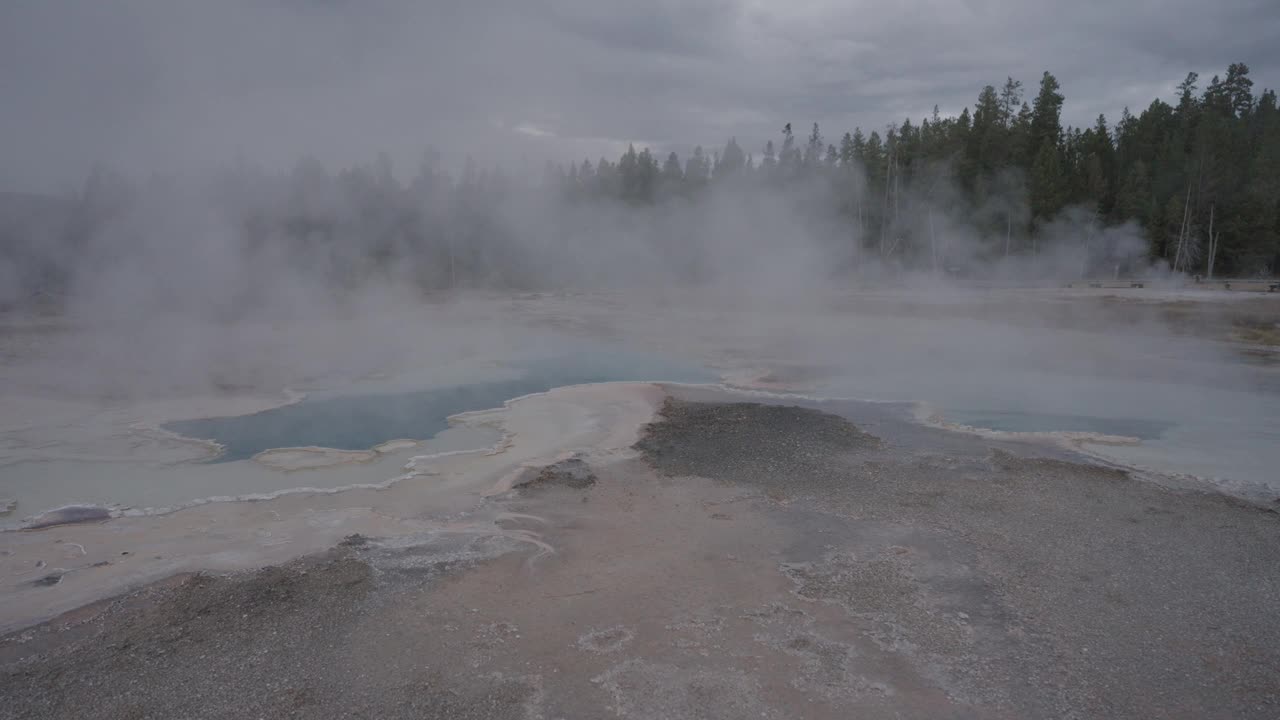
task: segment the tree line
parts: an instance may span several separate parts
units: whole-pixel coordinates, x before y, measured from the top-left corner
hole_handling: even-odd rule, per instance
[[[390,277],[427,290],[467,287],[524,288],[632,281],[700,282],[714,277],[719,266],[784,265],[805,252],[816,253],[823,272],[838,278],[915,269],[949,271],[954,267],[1006,277],[1041,268],[1027,259],[1068,257],[1072,275],[1150,271],[1151,263],[1186,274],[1249,276],[1280,273],[1280,112],[1272,89],[1255,95],[1247,66],[1235,63],[1203,85],[1193,72],[1177,86],[1173,104],[1157,99],[1135,116],[1126,108],[1114,124],[1102,116],[1086,129],[1061,125],[1064,95],[1055,77],[1046,71],[1029,99],[1017,79],[982,88],[971,107],[866,132],[859,128],[828,139],[816,123],[802,136],[786,123],[778,140],[750,150],[732,138],[714,151],[696,147],[686,158],[630,147],[618,158],[547,166],[540,177],[514,175],[468,161],[460,173],[447,172],[438,154],[428,153],[405,181],[396,177],[388,157],[333,173],[317,160],[304,160],[289,172],[267,171],[242,164],[213,173],[193,187],[159,178],[139,182],[106,170],[96,170],[80,188],[61,197],[0,194],[0,306],[64,296],[76,286],[102,285],[115,272],[123,286],[151,286],[160,298],[176,297],[204,283],[211,297],[234,296],[247,305],[278,273],[303,274],[339,291]],[[224,282],[206,281],[215,266],[227,272]]]
[[[712,153],[698,146],[684,162],[674,151],[661,160],[648,149],[629,148],[616,162],[603,159],[554,168],[555,179],[567,197],[577,201],[608,198],[639,205],[660,204],[674,197],[695,197],[713,184],[748,183],[776,188],[828,182],[833,208],[855,227],[854,235],[867,247],[884,256],[910,240],[923,211],[958,213],[988,241],[993,255],[1036,251],[1037,236],[1065,212],[1074,212],[1081,234],[1135,220],[1140,224],[1152,257],[1182,272],[1233,275],[1273,274],[1280,271],[1280,112],[1273,89],[1254,95],[1248,67],[1238,62],[1200,88],[1198,75],[1192,72],[1178,85],[1175,105],[1158,98],[1136,116],[1126,107],[1115,124],[1101,114],[1090,128],[1063,126],[1061,118],[1065,97],[1055,76],[1045,71],[1033,98],[1025,99],[1023,84],[1014,78],[981,89],[974,104],[953,116],[933,115],[915,122],[910,119],[867,134],[859,127],[835,140],[826,138],[816,122],[806,137],[798,138],[788,122],[778,143],[769,140],[758,154],[746,153],[734,138]]]

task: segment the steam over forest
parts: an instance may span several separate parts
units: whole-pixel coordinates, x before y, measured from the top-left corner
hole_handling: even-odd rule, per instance
[[[402,182],[388,157],[336,172],[309,158],[283,174],[241,163],[200,179],[127,178],[104,167],[75,190],[58,197],[10,193],[0,196],[0,305],[56,302],[104,275],[119,279],[145,276],[157,289],[151,300],[182,297],[195,277],[213,274],[209,294],[246,299],[285,268],[340,290],[392,277],[422,288],[542,288],[637,283],[695,283],[716,279],[724,265],[765,271],[799,253],[829,281],[889,279],[908,271],[1032,281],[1174,272],[1229,277],[1273,275],[1280,271],[1280,112],[1273,89],[1256,93],[1246,65],[1236,64],[1205,82],[1193,72],[1177,86],[1171,102],[1158,98],[1135,115],[1127,107],[1115,119],[1101,116],[1089,127],[1062,126],[1065,92],[1047,71],[1033,88],[1013,79],[981,88],[972,107],[876,129],[832,129],[779,116],[780,135],[757,148],[730,139],[720,147],[697,147],[684,157],[631,146],[618,158],[575,159],[517,173],[471,163],[451,174],[430,150]]]

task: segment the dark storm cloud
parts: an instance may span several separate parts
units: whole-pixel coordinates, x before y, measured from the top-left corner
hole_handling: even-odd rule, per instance
[[[509,164],[615,152],[628,141],[684,149],[694,143],[716,145],[735,134],[754,152],[788,120],[801,129],[820,121],[830,140],[857,124],[868,130],[928,114],[936,103],[945,114],[972,103],[982,85],[1020,78],[1031,95],[1043,69],[1056,73],[1067,97],[1064,120],[1080,125],[1104,111],[1113,122],[1126,104],[1138,111],[1158,95],[1167,98],[1188,70],[1202,73],[1201,86],[1235,60],[1249,63],[1258,89],[1275,84],[1280,71],[1280,15],[1270,0],[1099,2],[907,0],[893,5],[825,0],[706,0],[639,3],[618,0],[350,1],[287,0],[207,3],[130,0],[95,2],[7,2],[0,10],[0,135],[4,159],[0,187],[41,188],[74,179],[97,161],[135,171],[185,169],[244,160],[270,166],[288,165],[307,153],[335,163],[361,162],[386,149],[403,172],[431,144],[456,163],[468,151],[484,162]]]

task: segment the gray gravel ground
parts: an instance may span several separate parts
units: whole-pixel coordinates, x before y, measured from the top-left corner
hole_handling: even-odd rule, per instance
[[[501,537],[430,538],[410,547],[357,537],[328,553],[248,574],[183,576],[0,639],[0,718],[1111,718],[1276,718],[1280,706],[1280,515],[1217,496],[1175,491],[1133,480],[1122,472],[1068,461],[1063,454],[910,426],[888,406],[822,405],[824,410],[759,404],[694,402],[676,398],[638,444],[643,459],[601,469],[569,460],[495,502],[515,514],[510,526],[533,532],[557,551],[546,557]]]
[[[979,698],[1004,696],[1017,716],[1152,717],[1278,717],[1280,707],[1280,515],[1217,495],[1179,492],[1130,479],[1124,472],[1053,459],[1027,458],[975,441],[942,455],[873,442],[834,415],[784,406],[671,402],[640,446],[658,469],[672,475],[700,475],[761,489],[770,497],[788,502],[785,521],[802,523],[813,539],[818,517],[839,518],[825,525],[826,552],[815,560],[816,542],[803,542],[794,554],[800,561],[785,571],[797,579],[799,595],[840,604],[854,617],[874,617],[916,653],[959,677]],[[920,447],[929,431],[915,431],[909,444]],[[959,630],[945,620],[967,614]]]

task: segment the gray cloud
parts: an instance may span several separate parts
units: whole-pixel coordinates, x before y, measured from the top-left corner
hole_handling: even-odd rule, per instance
[[[268,166],[290,165],[306,153],[336,164],[363,161],[385,149],[405,171],[429,144],[445,149],[454,164],[468,151],[482,162],[518,163],[615,153],[627,141],[684,149],[695,142],[714,146],[735,134],[754,152],[788,120],[803,128],[817,120],[831,139],[858,124],[868,130],[928,114],[934,104],[951,113],[972,102],[981,86],[1013,75],[1033,90],[1042,69],[1056,73],[1067,97],[1064,120],[1081,125],[1104,111],[1113,121],[1125,104],[1137,111],[1157,95],[1169,98],[1186,71],[1208,77],[1236,60],[1250,64],[1257,87],[1273,86],[1280,71],[1280,16],[1268,0],[1101,2],[907,0],[893,5],[829,0],[708,0],[635,3],[618,0],[305,1],[191,3],[132,0],[93,2],[7,2],[0,10],[1,188],[42,189],[73,181],[98,162],[135,172],[184,170],[244,160]]]

